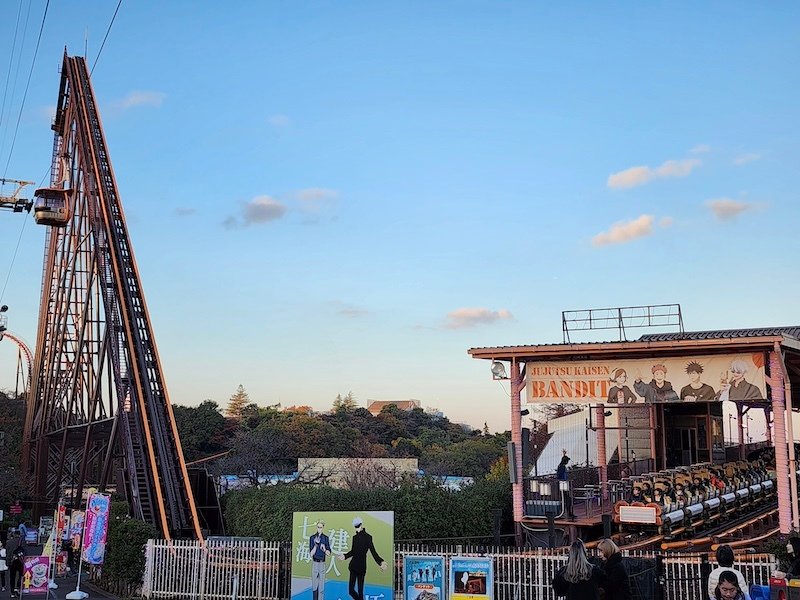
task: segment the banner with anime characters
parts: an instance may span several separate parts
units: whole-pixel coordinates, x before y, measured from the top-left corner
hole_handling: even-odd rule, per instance
[[[407,556],[403,560],[403,584],[404,600],[444,600],[445,596],[444,582],[445,568],[445,559],[441,556]]]
[[[291,583],[291,600],[334,600],[350,598],[393,598],[394,528],[394,513],[387,511],[346,511],[293,512]]]
[[[765,356],[763,353],[614,360],[528,362],[526,368],[528,403],[552,403],[556,402],[577,403],[631,404],[640,403],[739,401],[762,401],[766,399]]]

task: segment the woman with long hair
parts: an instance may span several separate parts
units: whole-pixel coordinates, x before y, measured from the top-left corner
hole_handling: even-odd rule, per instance
[[[552,586],[557,596],[565,597],[569,600],[599,600],[599,588],[606,583],[606,576],[601,568],[590,563],[587,556],[586,549],[582,541],[578,539],[571,545],[566,566],[561,569],[556,573]]]
[[[733,571],[725,570],[720,575],[715,591],[715,596],[716,600],[744,600],[745,594],[740,585],[737,575]]]
[[[604,560],[603,567],[607,580],[602,586],[605,593],[605,600],[631,600],[632,596],[628,574],[622,560],[622,555],[619,548],[611,539],[605,538],[599,542],[597,547]]]

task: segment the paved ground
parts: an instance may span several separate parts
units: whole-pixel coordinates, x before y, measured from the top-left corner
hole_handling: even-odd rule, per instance
[[[75,590],[76,584],[76,577],[56,580],[59,588],[55,590],[51,590],[49,597],[50,600],[64,600],[67,594]],[[102,591],[95,587],[90,585],[85,585],[82,581],[81,590],[89,593],[88,600],[118,600],[118,597]],[[23,595],[22,598],[32,600],[39,599],[44,600],[46,596],[42,595],[35,596],[33,595]],[[5,592],[0,591],[0,600],[4,600],[10,597],[10,592],[7,587]]]

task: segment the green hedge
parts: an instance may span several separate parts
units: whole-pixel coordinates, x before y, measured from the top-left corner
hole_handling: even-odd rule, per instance
[[[511,515],[511,487],[508,481],[482,479],[460,491],[445,490],[430,480],[403,483],[399,489],[376,489],[365,491],[354,491],[322,486],[280,485],[229,492],[223,496],[226,521],[230,535],[253,536],[272,541],[291,541],[292,513],[307,511],[356,511],[383,510],[395,512],[395,540],[428,540],[438,538],[462,538],[491,537],[493,533],[492,509],[502,509],[505,530],[510,531]]]

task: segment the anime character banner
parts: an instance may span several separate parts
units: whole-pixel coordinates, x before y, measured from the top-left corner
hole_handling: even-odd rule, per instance
[[[321,511],[317,512],[294,512],[293,517],[291,582],[291,600],[345,600],[349,597],[356,600],[393,600],[394,526],[394,513],[389,511]]]
[[[468,558],[457,556],[451,558],[450,565],[449,588],[449,600],[492,600],[494,596],[493,562],[491,557],[479,558]]]
[[[526,365],[528,403],[551,402],[622,404],[678,402],[757,401],[766,399],[765,357],[764,353],[595,361],[531,362]]]
[[[85,514],[85,537],[82,558],[87,564],[98,565],[103,564],[107,536],[110,505],[110,496],[96,493],[89,497]]]
[[[404,556],[403,565],[403,584],[404,600],[444,600],[444,573],[445,559],[440,556]]]

